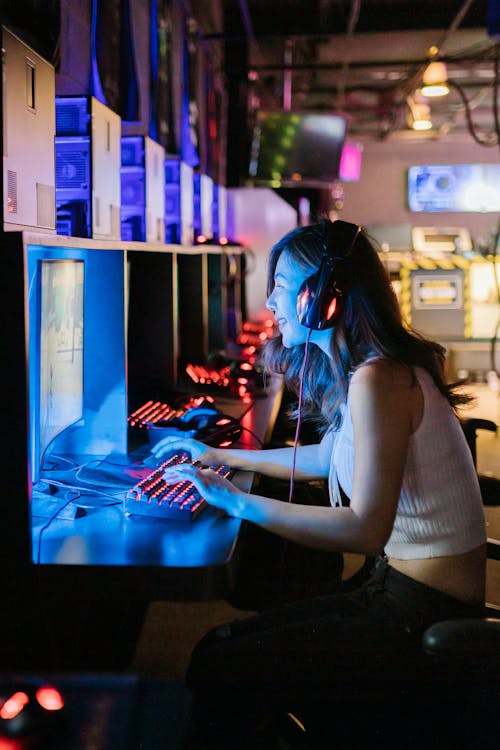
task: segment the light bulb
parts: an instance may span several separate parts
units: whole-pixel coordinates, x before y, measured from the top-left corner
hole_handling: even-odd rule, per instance
[[[449,88],[447,85],[447,74],[446,65],[442,62],[431,62],[427,67],[423,75],[423,85],[421,89],[421,94],[427,97],[436,97],[443,96],[449,93]]]

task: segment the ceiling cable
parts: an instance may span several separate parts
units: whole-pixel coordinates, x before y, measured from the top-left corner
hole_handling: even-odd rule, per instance
[[[346,34],[346,52],[342,64],[338,89],[338,108],[342,110],[345,105],[345,93],[347,73],[350,65],[350,61],[348,53],[349,49],[349,42],[353,37],[359,18],[361,6],[361,0],[352,0],[350,10]]]

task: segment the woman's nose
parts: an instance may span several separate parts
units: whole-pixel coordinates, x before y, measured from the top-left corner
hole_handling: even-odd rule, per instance
[[[272,292],[267,299],[266,304],[266,308],[271,311],[274,312],[276,308],[275,309],[274,298],[274,292]]]

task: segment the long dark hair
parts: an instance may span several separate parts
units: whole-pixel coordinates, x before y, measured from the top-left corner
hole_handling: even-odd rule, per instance
[[[342,407],[345,403],[350,379],[355,370],[370,357],[385,357],[409,367],[418,366],[428,371],[437,387],[453,408],[471,402],[471,396],[457,390],[458,383],[446,383],[444,374],[445,350],[439,343],[426,338],[403,322],[398,301],[386,270],[365,231],[358,234],[352,253],[336,269],[341,287],[345,289],[345,302],[339,318],[331,333],[331,359],[317,346],[311,343],[303,387],[302,417],[316,421],[320,427],[340,426]],[[295,229],[286,234],[271,250],[268,263],[268,296],[273,291],[276,265],[282,252],[286,252],[291,260],[310,274],[319,267],[326,240],[328,219],[317,224]],[[298,393],[305,344],[286,349],[279,335],[267,342],[261,358],[266,369],[284,374],[286,386],[294,393]]]

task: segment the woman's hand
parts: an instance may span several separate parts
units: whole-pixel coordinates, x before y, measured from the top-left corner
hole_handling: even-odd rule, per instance
[[[245,497],[245,493],[236,488],[230,481],[208,468],[204,469],[188,464],[180,464],[164,469],[163,478],[169,485],[190,480],[207,503],[222,510],[227,514],[233,516],[238,516]]]
[[[152,453],[160,459],[163,455],[172,451],[185,451],[189,453],[192,460],[208,465],[217,463],[215,450],[201,442],[191,438],[175,435],[171,435],[162,439],[151,448]]]

